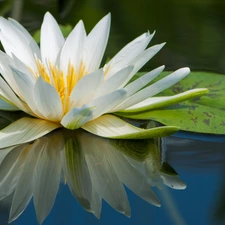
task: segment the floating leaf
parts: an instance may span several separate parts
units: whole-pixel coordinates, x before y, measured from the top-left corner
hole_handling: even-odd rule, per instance
[[[192,72],[189,76],[179,82],[172,87],[160,93],[160,96],[169,96],[173,95],[189,90],[196,88],[208,88],[210,92],[203,96],[199,96],[191,100],[180,103],[172,106],[161,108],[157,106],[157,110],[153,110],[143,111],[138,113],[134,113],[122,112],[117,114],[124,117],[135,119],[145,119],[154,120],[166,125],[179,126],[183,130],[195,132],[218,134],[225,134],[225,76],[220,74],[204,72]],[[170,72],[164,72],[156,79],[159,79],[167,75]],[[141,76],[143,74],[139,74],[135,77]]]

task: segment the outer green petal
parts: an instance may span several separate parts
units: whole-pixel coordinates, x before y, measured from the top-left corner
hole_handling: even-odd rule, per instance
[[[60,125],[59,124],[51,123],[51,122],[39,119],[36,119],[25,117],[14,122],[5,128],[0,131],[0,148],[3,148],[11,146],[28,142],[36,139],[60,127]]]
[[[92,121],[90,121],[85,124],[80,128],[82,128],[87,131],[96,135],[108,138],[119,139],[147,139],[155,137],[160,137],[169,135],[176,132],[180,128],[173,126],[160,127],[149,129],[144,129],[138,128],[129,124],[117,117],[112,115],[107,114],[100,117]]]
[[[69,129],[74,130],[79,128],[88,121],[92,119],[93,117],[93,112],[94,106],[84,105],[83,107],[75,108],[71,109],[63,118],[61,122],[61,123],[65,128]]]
[[[126,117],[127,112],[128,113],[133,113],[151,110],[157,109],[165,107],[179,103],[185,101],[189,99],[195,98],[203,95],[207,93],[208,93],[208,89],[204,88],[200,88],[198,89],[188,90],[188,91],[172,96],[153,97],[145,100],[141,102],[126,109],[122,110],[117,114]]]

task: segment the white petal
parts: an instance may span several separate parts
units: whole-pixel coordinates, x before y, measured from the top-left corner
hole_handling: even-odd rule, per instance
[[[12,205],[10,211],[9,222],[11,222],[19,217],[26,208],[31,199],[33,195],[34,177],[36,165],[39,155],[44,145],[43,141],[38,140],[33,144],[32,143],[31,148],[29,151],[28,156],[22,169],[19,181],[18,181],[16,189],[13,198]]]
[[[36,71],[32,71],[32,73],[30,67],[25,65],[22,61],[13,54],[12,57],[12,63],[10,67],[13,67],[17,69],[17,70],[22,72],[28,76],[30,76],[32,79],[36,79],[35,72]]]
[[[190,73],[190,69],[188,68],[181,68],[166,77],[147,87],[136,93],[126,100],[123,104],[123,109],[127,108],[140,102],[148,98],[157,94],[173,85],[182,79]]]
[[[41,58],[40,55],[40,50],[38,44],[36,42],[27,30],[19,23],[15,20],[11,18],[8,19],[10,20],[8,20],[19,33],[20,33],[24,40],[31,49],[34,54],[40,59]]]
[[[17,83],[18,88],[20,93],[18,94],[22,100],[26,102],[30,109],[38,116],[42,118],[43,118],[43,116],[37,107],[34,94],[35,80],[33,77],[23,73],[15,68],[12,68],[12,74],[14,78],[14,79]],[[16,104],[16,101],[15,103],[14,100],[12,102]]]
[[[82,21],[80,21],[75,27],[68,37],[67,38],[62,49],[60,56],[60,69],[63,70],[65,75],[67,74],[69,64],[73,65],[75,70],[75,73],[78,74],[83,54],[84,43],[86,38],[86,34],[84,26]]]
[[[58,55],[65,41],[61,31],[57,23],[53,17],[48,11],[44,16],[44,20],[41,29],[40,45],[42,61],[48,65],[49,62],[50,64],[55,65]]]
[[[39,119],[36,119],[24,117],[14,122],[0,131],[0,140],[1,140],[0,144],[0,148],[3,148],[19,144],[28,142],[36,139],[60,127],[60,125],[43,120]]]
[[[133,68],[133,66],[129,66],[120,70],[115,74],[111,77],[103,82],[101,86],[97,89],[97,94],[96,92],[95,98],[101,96],[108,94],[118,89],[123,88],[130,79],[130,73],[132,72]]]
[[[102,115],[102,116],[83,125],[82,128],[83,129],[89,132],[102,137],[118,139],[147,139],[155,137],[159,137],[166,136],[175,132],[178,131],[178,127],[168,126],[164,127],[160,127],[149,129],[142,129],[135,127],[130,124],[129,124],[115,116],[111,115],[107,114],[109,115]]]
[[[60,97],[58,93],[54,87],[46,82],[45,81],[41,76],[37,79],[37,80],[34,86],[34,99],[36,108],[39,110],[44,117],[52,121],[57,121],[57,122],[61,120],[63,113],[63,109]]]
[[[81,78],[75,86],[71,94],[70,99],[71,103],[71,107],[75,107],[85,105],[83,104],[87,104],[94,98],[95,94],[99,87],[102,82],[103,82],[104,76],[102,69],[100,69]]]
[[[141,53],[143,52],[149,43],[153,36],[154,36],[155,32],[154,33],[150,35],[150,33],[148,32],[146,32],[129,43],[116,54],[109,62],[105,65],[104,70],[107,71],[106,74],[106,79],[110,77],[118,71],[127,66],[128,65],[132,65],[129,63]]]
[[[89,121],[94,119],[109,111],[122,101],[126,96],[126,92],[123,88],[114,92],[104,96],[102,96],[92,101],[89,105],[85,105],[81,107],[77,107],[70,110],[63,118],[61,122],[62,125],[67,128],[72,130],[77,129],[81,127],[86,123]]]
[[[142,76],[136,80],[126,86],[127,91],[129,96],[133,95],[134,93],[138,91],[150,82],[156,77],[164,70],[165,66],[161,66],[157,68]]]
[[[135,74],[150,60],[154,55],[158,53],[165,44],[166,43],[162,43],[162,44],[155,45],[147,49],[142,53],[140,54],[129,63],[132,65],[134,65],[134,71],[133,69],[132,73]]]
[[[93,117],[93,112],[94,106],[84,105],[84,106],[71,109],[63,118],[61,121],[61,124],[68,129],[74,130],[79,128],[88,121],[90,121]]]
[[[109,34],[111,17],[110,14],[108,14],[100,20],[97,24],[89,34],[86,40],[86,42],[84,48],[84,63],[86,68],[89,73],[98,69],[100,65],[103,56],[107,43]]]
[[[17,84],[18,88],[20,92],[19,94],[21,95],[24,100],[26,97],[26,94],[24,94],[25,96],[22,95],[24,87],[27,86],[26,90],[27,89],[29,88],[31,91],[34,87],[34,85],[36,80],[32,75],[31,73],[26,74],[14,67],[10,66],[12,71],[13,77]]]
[[[108,112],[113,108],[123,101],[126,97],[127,92],[126,91],[125,89],[120,89],[111,93],[100,97],[93,100],[90,104],[96,107],[94,108],[93,112],[93,118],[91,119],[94,119]]]
[[[138,91],[150,82],[162,72],[164,68],[164,66],[161,66],[142,76],[136,80],[126,86],[125,89],[126,89],[128,94],[126,95],[130,96],[134,94],[134,93]],[[118,111],[124,108],[124,106],[122,102],[121,104],[114,108],[113,111],[114,112]]]
[[[8,55],[1,51],[0,52],[0,72],[4,78],[5,80],[15,93],[20,97],[20,92],[16,81],[12,73],[11,67],[17,68],[17,70],[19,70],[26,74],[26,72],[28,72],[27,74],[32,75],[26,66],[21,61],[17,59],[15,55],[12,55],[12,57],[8,56]]]
[[[51,139],[47,139],[46,144],[43,148],[37,163],[35,176],[34,179],[34,189],[33,196],[34,204],[38,222],[40,225],[49,213],[54,204],[55,199],[57,194],[60,182],[61,170],[62,170],[60,160],[60,150],[57,145],[58,145],[58,141],[52,141]]]
[[[33,70],[36,71],[37,67],[36,66],[33,49],[32,48],[27,42],[27,38],[25,38],[26,34],[26,33],[21,32],[21,30],[15,29],[15,25],[14,27],[10,22],[3,18],[0,18],[0,28],[1,32],[0,33],[0,37],[1,41],[6,53],[11,56],[13,54]]]
[[[15,94],[5,81],[0,77],[0,92],[4,98],[4,99],[8,100],[18,107],[19,108],[25,112],[28,112],[26,113],[33,114],[30,111],[21,101]]]

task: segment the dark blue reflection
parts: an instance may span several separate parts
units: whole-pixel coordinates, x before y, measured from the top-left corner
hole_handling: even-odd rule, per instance
[[[204,224],[206,225],[213,224],[213,205],[219,197],[219,187],[221,180],[221,175],[218,171],[214,173],[208,174],[198,173],[194,174],[187,171],[179,171],[182,178],[189,185],[185,191],[178,191],[167,188],[167,193],[163,195],[161,191],[156,191],[157,195],[160,199],[162,204],[161,209],[153,206],[139,198],[127,189],[127,192],[131,207],[131,218],[128,218],[120,214],[114,210],[104,202],[103,204],[103,208],[100,220],[96,219],[93,215],[85,211],[77,202],[73,197],[67,187],[62,184],[55,203],[55,204],[51,212],[47,218],[43,223],[43,225],[85,225],[90,224],[95,225],[113,225],[117,224],[132,225],[153,225],[162,224],[175,225]],[[34,210],[33,203],[31,202],[24,213],[16,221],[11,224],[14,225],[39,225],[36,221],[36,216]],[[165,201],[169,195],[178,211],[175,213],[173,207]],[[6,221],[7,214],[4,214],[3,220]]]

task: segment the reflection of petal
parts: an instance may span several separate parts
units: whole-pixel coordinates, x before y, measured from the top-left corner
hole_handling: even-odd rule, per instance
[[[186,188],[186,184],[182,181],[180,179],[178,175],[170,175],[162,174],[161,176],[163,180],[164,184],[174,189],[176,189],[181,190]]]
[[[24,161],[26,158],[27,154],[28,145],[24,145],[17,147],[6,156],[2,163],[0,167],[0,200],[6,197],[13,192],[17,184],[21,171]]]
[[[100,218],[103,198],[112,208],[130,217],[130,208],[125,189],[123,185],[125,185],[137,195],[146,201],[156,206],[160,206],[160,202],[153,192],[150,186],[156,186],[160,187],[164,184],[175,189],[183,189],[187,186],[180,179],[178,175],[168,163],[162,163],[161,158],[159,141],[151,140],[115,140],[98,137],[82,130],[61,132],[63,130],[58,130],[38,139],[31,143],[0,149],[0,200],[11,194],[15,189],[12,205],[10,212],[10,221],[16,220],[25,209],[33,195],[34,204],[38,221],[41,224],[49,213],[54,203],[62,174],[71,191],[78,201],[87,211],[91,212],[98,218]]]
[[[160,206],[160,203],[158,199],[148,185],[147,181],[146,183],[146,178],[135,168],[131,166],[131,164],[127,161],[125,157],[115,149],[111,149],[110,151],[107,151],[111,160],[113,167],[115,170],[120,180],[130,189],[137,195],[153,205]]]
[[[92,188],[92,186],[89,171],[81,148],[81,144],[78,139],[74,136],[66,140],[65,149],[62,154],[62,160],[63,170],[69,187],[71,191],[76,198],[83,207],[88,211],[92,212],[96,217],[100,217],[99,205],[101,206],[101,202],[99,197]]]
[[[33,195],[34,181],[34,177],[37,161],[41,151],[45,145],[46,144],[42,141],[38,140],[34,144],[30,146],[30,150],[21,172],[21,175],[18,181],[13,198],[12,205],[10,212],[10,216],[9,220],[10,222],[14,220],[24,211],[31,199]]]
[[[109,157],[105,151],[107,149],[102,150],[104,142],[100,141],[103,139],[90,138],[88,142],[86,141],[88,137],[84,137],[82,142],[85,156],[90,173],[93,186],[97,193],[110,205],[115,209],[120,212],[130,217],[130,209],[126,193],[123,186],[122,182],[120,182]]]
[[[36,171],[34,179],[34,204],[37,216],[38,222],[42,223],[45,218],[49,213],[54,203],[59,186],[61,174],[60,152],[59,143],[58,136],[54,135],[52,139],[47,139],[45,145],[42,150],[38,159]]]

